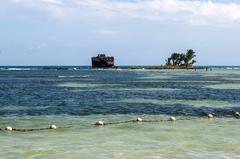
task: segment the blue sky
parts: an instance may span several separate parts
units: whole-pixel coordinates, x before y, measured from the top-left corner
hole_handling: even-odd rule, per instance
[[[197,54],[197,65],[240,65],[239,61],[240,57],[240,47],[239,43],[240,33],[240,2],[237,0],[214,0],[210,1],[204,0],[1,0],[0,5],[0,65],[91,65],[90,60],[91,56],[101,53],[105,53],[109,55],[115,56],[117,65],[157,65],[164,64],[166,58],[173,52],[184,52],[190,48],[194,49]]]

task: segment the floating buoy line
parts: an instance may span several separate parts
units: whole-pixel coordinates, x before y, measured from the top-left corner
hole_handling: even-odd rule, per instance
[[[114,125],[118,124],[131,123],[140,123],[161,122],[173,122],[181,120],[181,121],[186,120],[193,120],[192,118],[178,119],[172,116],[167,120],[145,120],[139,117],[133,120],[120,121],[114,122],[110,122],[98,121],[93,125],[97,126]],[[5,128],[0,128],[0,131],[10,131],[23,132],[36,131],[47,130],[63,128],[69,128],[72,126],[63,127],[59,127],[55,125],[50,125],[49,127],[41,128],[23,129],[14,128],[10,126],[6,126]],[[216,118],[215,115],[216,114],[207,114],[207,118],[212,120],[212,119]],[[240,114],[239,112],[235,112],[233,115],[235,118],[240,119]]]
[[[8,126],[4,128],[0,128],[0,131],[15,131],[22,132],[37,131],[46,130],[51,129],[66,128],[70,128],[70,126],[66,127],[58,127],[55,125],[50,125],[49,127],[43,128],[39,128],[25,129],[14,128],[10,126]]]
[[[167,120],[143,120],[143,119],[139,117],[134,120],[119,121],[117,122],[106,122],[106,123],[103,121],[97,121],[94,125],[98,126],[109,125],[113,125],[127,123],[140,123],[147,122],[145,123],[150,122],[165,122],[172,121],[176,121],[176,118],[175,117],[171,117]],[[186,119],[178,119],[181,120],[190,120],[190,118]]]

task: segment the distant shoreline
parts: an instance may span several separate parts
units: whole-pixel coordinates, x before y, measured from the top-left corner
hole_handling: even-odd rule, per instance
[[[138,70],[142,69],[151,70],[201,70],[206,69],[204,70],[213,69],[240,69],[240,66],[202,66],[184,67],[165,66],[119,66],[115,68],[93,68],[90,66],[0,66],[0,70],[117,70],[121,69],[128,70]]]

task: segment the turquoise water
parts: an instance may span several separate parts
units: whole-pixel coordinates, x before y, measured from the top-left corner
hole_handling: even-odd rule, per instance
[[[83,158],[141,158],[153,159],[168,158],[199,158],[203,159],[216,158],[225,159],[234,158],[240,158],[240,133],[239,119],[234,118],[232,114],[236,111],[240,111],[240,69],[213,69],[212,71],[198,70],[80,70],[0,70],[0,128],[11,126],[15,128],[38,128],[47,127],[52,124],[63,127],[70,127],[51,130],[24,132],[12,132],[0,131],[0,158]],[[176,116],[177,122],[127,123],[98,127],[94,126],[95,121],[113,122],[131,120],[141,117],[145,120],[166,120],[171,116]],[[213,121],[206,118],[207,113],[214,113],[216,117]]]

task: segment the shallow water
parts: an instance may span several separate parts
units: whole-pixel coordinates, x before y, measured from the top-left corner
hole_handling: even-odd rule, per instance
[[[215,89],[240,89],[240,86],[238,82],[236,83],[229,83],[223,84],[209,85],[207,87]]]
[[[108,158],[147,158],[151,159],[170,158],[215,158],[240,158],[240,151],[239,120],[234,118],[232,114],[236,111],[240,111],[240,70],[230,70],[218,69],[213,71],[193,70],[162,70],[158,71],[138,70],[92,70],[70,71],[52,71],[48,70],[42,71],[0,71],[0,127],[10,126],[18,128],[36,128],[47,127],[52,124],[68,128],[60,128],[56,130],[50,130],[27,132],[12,132],[0,131],[0,158]],[[147,120],[166,120],[171,116],[176,116],[177,122],[127,123],[97,127],[92,124],[99,120],[110,122],[133,120],[140,116]],[[213,112],[217,118],[213,120],[207,120],[206,115]]]
[[[238,107],[239,103],[238,102],[234,103],[227,102],[225,101],[207,100],[187,100],[169,99],[165,100],[149,99],[122,99],[124,100],[114,101],[111,103],[125,103],[140,104],[142,103],[147,104],[164,105],[184,105],[191,105],[195,107],[204,107],[202,106],[209,107],[223,108],[230,107]]]
[[[27,127],[39,127],[53,123],[60,125],[72,125],[72,127],[67,129],[59,129],[52,131],[50,130],[38,132],[29,132],[25,133],[7,132],[1,133],[1,148],[1,156],[8,158],[70,158],[236,158],[240,157],[239,136],[239,121],[234,119],[218,119],[210,121],[202,118],[184,121],[180,121],[173,123],[168,122],[158,123],[148,123],[136,124],[132,123],[126,124],[113,125],[102,127],[97,127],[90,125],[99,119],[104,119],[107,121],[118,121],[124,119],[130,119],[136,116],[124,116],[120,115],[110,116],[89,116],[81,117],[57,116],[21,117],[23,118],[15,120],[10,118],[1,120],[1,124],[6,123],[16,126]],[[146,118],[153,119],[164,119],[166,116],[143,116]]]

